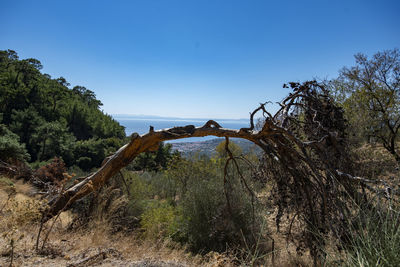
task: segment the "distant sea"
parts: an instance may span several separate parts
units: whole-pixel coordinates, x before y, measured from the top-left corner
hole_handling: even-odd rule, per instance
[[[134,132],[136,132],[140,134],[144,134],[148,132],[150,126],[154,126],[154,130],[159,130],[173,127],[178,126],[195,125],[196,127],[203,126],[209,119],[194,119],[178,118],[166,117],[146,116],[124,115],[112,115],[113,118],[118,121],[121,125],[125,127],[125,131],[128,136]],[[215,119],[223,128],[238,129],[245,127],[249,127],[249,119]],[[194,142],[205,141],[210,140],[216,138],[215,136],[208,136],[206,137],[196,137],[170,141],[170,142],[174,143],[181,142]]]

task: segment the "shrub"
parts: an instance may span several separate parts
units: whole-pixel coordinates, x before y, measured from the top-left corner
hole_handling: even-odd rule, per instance
[[[92,165],[91,162],[92,162],[91,158],[87,157],[80,157],[76,162],[79,168],[85,170],[89,170],[91,165]]]
[[[224,185],[224,176],[220,161],[201,156],[196,156],[191,159],[179,159],[175,162],[165,171],[151,172],[142,172],[122,171],[129,189],[129,199],[125,216],[140,218],[140,226],[145,238],[156,239],[168,239],[187,244],[194,252],[226,251],[226,246],[253,249],[258,240],[254,240],[255,235],[260,237],[260,227],[257,213],[253,212],[259,207],[254,207],[250,197],[243,187],[237,175],[230,175],[229,185]],[[228,186],[230,206],[224,193],[224,186]],[[115,182],[121,180],[116,176]]]
[[[10,187],[14,187],[14,184],[10,179],[6,177],[0,176],[0,186]]]
[[[151,201],[148,207],[141,217],[141,226],[144,231],[145,237],[153,239],[168,238],[180,236],[180,224],[181,216],[179,210],[166,202],[167,201]]]
[[[7,199],[4,204],[2,202],[0,205],[0,214],[6,206],[13,195],[14,196],[16,193],[16,188],[13,182],[9,178],[2,176],[0,176],[0,189],[7,193]]]
[[[129,170],[140,171],[151,171],[155,172],[167,169],[169,163],[175,158],[180,158],[180,153],[177,151],[172,152],[172,144],[164,144],[164,142],[160,142],[158,149],[154,152],[146,152],[139,155],[135,158],[131,164],[127,167]]]
[[[0,125],[0,160],[8,162],[10,160],[17,160],[25,162],[27,159],[28,161],[30,157],[26,150],[25,145],[20,143],[18,135],[15,134],[8,129],[5,125],[1,124]]]
[[[64,174],[67,171],[64,163],[62,159],[55,157],[52,161],[52,162],[37,169],[34,174],[41,182],[46,183],[56,184],[60,182],[64,179]]]
[[[100,167],[105,157],[106,157],[114,152],[122,145],[122,141],[116,138],[112,138],[102,139],[90,138],[92,139],[77,141],[74,150],[74,158],[77,159],[76,164],[84,171],[88,171],[96,167]]]
[[[178,193],[178,188],[176,179],[167,172],[160,172],[156,173],[153,173],[150,182],[149,180],[149,184],[151,188],[152,194],[158,198],[162,199],[166,199],[172,203],[174,203]]]
[[[253,214],[253,211],[251,199],[242,186],[237,176],[231,174],[228,185],[224,185],[224,173],[219,160],[213,160],[207,157],[201,156],[194,156],[191,160],[183,159],[173,163],[171,167],[164,173],[164,181],[172,181],[176,187],[177,195],[177,200],[171,202],[176,204],[182,214],[182,220],[178,220],[179,224],[179,235],[174,236],[174,240],[188,243],[192,250],[197,251],[225,251],[227,242],[232,246],[243,246],[245,242],[251,246],[256,242],[252,237],[256,235],[260,228],[256,224],[257,214]],[[228,186],[230,204],[229,205],[224,190],[224,186]],[[166,182],[160,184],[167,189],[170,187]],[[154,186],[158,185],[154,182]]]
[[[152,188],[145,180],[151,176],[147,173],[139,174],[131,172],[123,172],[125,178],[128,186],[130,195],[129,199],[128,208],[128,213],[132,216],[139,218],[145,210],[148,204],[149,200],[153,198]]]
[[[29,225],[33,223],[39,222],[41,218],[41,212],[46,204],[45,200],[26,199],[22,201],[19,201],[14,197],[7,202],[3,211],[4,213],[0,220],[0,232],[6,232],[14,227],[19,227]]]
[[[249,198],[236,181],[232,181],[229,194],[230,205],[228,205],[226,197],[224,193],[224,184],[222,175],[200,180],[192,181],[187,193],[182,201],[183,215],[186,220],[185,234],[189,243],[194,251],[206,250],[212,250],[221,252],[226,250],[226,244],[230,244],[230,246],[243,246],[245,240],[251,247],[255,241],[250,238],[255,231],[252,211],[251,202]]]
[[[1,210],[0,223],[0,233],[2,233],[2,244],[1,249],[5,249],[0,253],[3,255],[9,255],[11,260],[10,266],[16,266],[12,263],[14,255],[14,251],[16,247],[18,242],[24,237],[23,231],[21,231],[21,227],[31,225],[40,221],[41,216],[41,212],[45,202],[32,199],[28,199],[21,201],[17,201],[15,197],[6,203],[4,212]]]

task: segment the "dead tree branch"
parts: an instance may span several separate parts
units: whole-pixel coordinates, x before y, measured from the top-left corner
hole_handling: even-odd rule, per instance
[[[219,137],[229,137],[242,138],[257,143],[259,138],[265,133],[252,133],[222,128],[219,124],[213,121],[208,121],[203,127],[196,127],[192,125],[150,132],[141,136],[136,133],[132,134],[130,142],[122,147],[112,156],[104,164],[98,171],[90,175],[64,192],[62,196],[51,200],[49,204],[52,207],[49,211],[48,218],[55,216],[61,208],[68,209],[67,204],[69,205],[81,198],[100,188],[122,168],[126,166],[138,155],[143,152],[151,151],[156,147],[158,148],[159,143],[163,141],[194,137],[201,137],[213,135]]]
[[[238,130],[226,129],[216,122],[211,120],[201,127],[190,125],[155,131],[151,127],[148,133],[140,136],[136,133],[132,134],[130,142],[122,147],[106,161],[100,169],[65,191],[62,195],[51,200],[46,220],[56,215],[60,211],[66,209],[77,200],[99,189],[122,168],[126,166],[140,153],[157,149],[160,142],[185,138],[211,136],[230,138],[240,138],[249,140],[259,146],[264,152],[264,162],[265,170],[261,172],[264,176],[263,180],[274,181],[274,195],[275,203],[278,207],[278,214],[276,218],[276,223],[279,230],[280,220],[284,213],[297,214],[293,220],[300,220],[304,226],[302,238],[297,241],[300,249],[305,247],[309,249],[316,262],[323,254],[324,236],[331,232],[338,237],[342,236],[349,228],[344,219],[348,215],[351,203],[363,200],[354,181],[342,173],[353,173],[346,147],[346,137],[345,132],[346,124],[341,108],[337,107],[323,87],[314,81],[302,83],[289,83],[294,92],[282,101],[280,109],[273,115],[267,112],[263,103],[250,114],[250,127]],[[263,126],[258,130],[254,129],[254,118],[259,112],[263,121]],[[231,154],[228,160],[235,163]]]

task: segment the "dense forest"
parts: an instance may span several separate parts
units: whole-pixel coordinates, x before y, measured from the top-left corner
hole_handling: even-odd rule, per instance
[[[20,60],[16,52],[11,50],[6,51],[0,51],[0,79],[1,93],[0,98],[1,130],[0,149],[1,159],[16,158],[30,162],[37,162],[46,161],[57,156],[63,159],[67,166],[77,165],[84,170],[89,170],[95,167],[99,167],[103,159],[122,145],[125,137],[124,128],[110,116],[101,111],[102,102],[96,98],[94,92],[82,86],[74,86],[72,89],[64,77],[53,79],[50,75],[41,73],[42,66],[40,61],[31,58]]]
[[[180,251],[179,260],[169,266],[208,265],[213,266],[256,266],[260,265],[289,266],[398,266],[400,250],[399,184],[400,74],[400,53],[398,48],[377,53],[371,57],[357,53],[355,66],[342,68],[337,79],[284,84],[293,91],[281,102],[279,111],[272,115],[263,103],[250,114],[250,127],[237,130],[225,129],[212,119],[200,128],[190,125],[157,131],[150,129],[146,135],[125,137],[124,128],[100,109],[102,104],[93,91],[81,86],[71,87],[63,77],[52,79],[49,75],[41,73],[41,63],[35,59],[20,59],[13,50],[0,51],[0,161],[0,198],[1,230],[4,246],[3,257],[12,262],[14,258],[22,264],[30,256],[41,255],[57,258],[64,264],[83,266],[100,263],[107,258],[115,260],[109,264],[134,265],[131,252],[123,253],[125,244],[139,243],[148,250]],[[211,156],[200,154],[182,155],[162,141],[207,135],[226,137],[216,148],[216,154]],[[93,236],[87,248],[99,248],[95,252],[79,251],[66,241],[74,242],[89,234]],[[16,195],[21,194],[21,179],[36,190],[26,202],[18,202]],[[260,151],[243,151],[230,137],[247,139],[259,147]],[[66,214],[71,217],[66,227],[61,221]],[[94,242],[94,236],[102,236],[101,241]],[[262,115],[258,120],[254,117],[259,111]],[[158,262],[153,266],[168,266]]]

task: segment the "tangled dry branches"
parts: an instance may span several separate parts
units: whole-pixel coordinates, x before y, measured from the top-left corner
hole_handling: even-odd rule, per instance
[[[64,191],[62,195],[50,201],[50,208],[44,218],[48,219],[66,209],[77,200],[102,187],[106,181],[127,165],[140,153],[155,150],[161,141],[180,139],[190,137],[201,137],[210,135],[229,138],[233,137],[247,139],[258,145],[264,152],[264,167],[263,178],[274,182],[274,198],[279,211],[275,221],[280,231],[280,221],[283,214],[294,214],[292,220],[300,220],[303,226],[301,237],[296,239],[299,251],[308,248],[316,261],[323,254],[322,249],[326,235],[332,234],[339,240],[345,240],[348,227],[344,219],[350,212],[351,203],[359,203],[365,199],[365,190],[359,190],[360,184],[345,173],[353,173],[346,147],[345,122],[342,110],[332,101],[324,87],[314,81],[302,83],[291,83],[285,86],[292,88],[293,92],[281,102],[279,110],[273,115],[265,109],[266,104],[262,104],[250,114],[250,127],[238,130],[226,129],[216,122],[211,120],[201,127],[190,125],[155,131],[151,129],[148,133],[141,136],[135,133],[131,135],[131,141],[122,147],[96,172]],[[254,117],[261,113],[262,125],[261,129],[255,129]],[[286,231],[290,240],[292,222]]]

